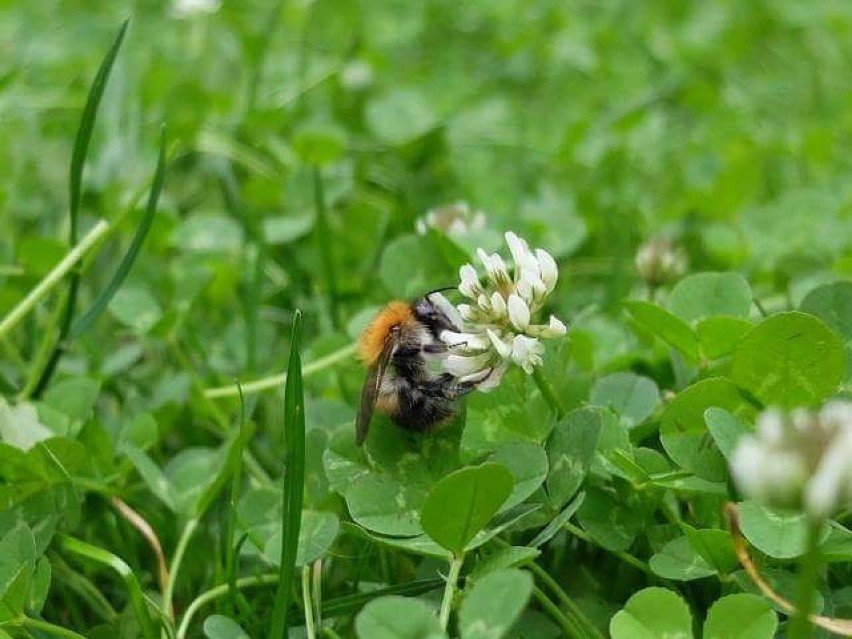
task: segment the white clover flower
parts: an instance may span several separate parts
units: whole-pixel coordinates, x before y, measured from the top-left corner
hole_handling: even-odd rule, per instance
[[[451,237],[460,237],[478,231],[482,231],[486,226],[486,216],[482,211],[472,209],[468,202],[462,200],[431,209],[423,216],[416,220],[416,231],[423,236],[431,228],[441,231]]]
[[[450,348],[451,353],[444,361],[445,370],[463,381],[476,381],[478,389],[486,391],[496,387],[510,364],[515,364],[529,374],[543,362],[544,346],[540,340],[566,335],[567,329],[563,322],[551,315],[545,325],[532,323],[549,295],[555,288],[558,277],[558,267],[552,256],[542,249],[531,250],[525,241],[512,232],[507,232],[505,239],[512,257],[511,269],[498,253],[488,254],[481,248],[477,250],[477,256],[486,273],[486,282],[482,283],[475,268],[470,264],[463,265],[459,270],[460,280],[458,290],[468,301],[459,305],[457,309],[463,321],[460,332],[444,331],[440,337]]]
[[[217,12],[220,8],[222,3],[221,0],[173,0],[170,11],[172,16],[181,19],[191,18],[192,16],[204,14],[209,14]]]
[[[351,91],[361,91],[369,87],[373,81],[373,68],[366,60],[357,59],[347,64],[342,70],[340,76],[341,84]]]
[[[640,276],[650,286],[658,286],[678,278],[686,272],[686,256],[682,249],[676,248],[671,241],[665,238],[654,238],[643,244],[638,250],[635,257],[635,266]]]
[[[741,438],[731,460],[732,475],[743,494],[761,501],[770,506],[803,509],[816,518],[826,517],[852,502],[852,406],[852,402],[836,400],[828,403],[817,413],[798,408],[787,415],[772,408],[763,412],[758,419],[756,433]]]

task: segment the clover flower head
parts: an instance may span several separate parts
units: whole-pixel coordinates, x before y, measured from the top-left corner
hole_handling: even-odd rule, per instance
[[[198,15],[216,13],[220,8],[223,0],[173,0],[171,7],[171,14],[178,19],[186,19]]]
[[[360,59],[356,59],[346,65],[341,72],[341,82],[344,87],[352,91],[360,91],[365,89],[372,84],[374,77],[373,68],[366,60]]]
[[[481,248],[477,250],[477,257],[486,273],[482,280],[477,269],[469,263],[460,267],[458,292],[467,300],[456,307],[462,319],[461,332],[443,331],[441,338],[450,348],[450,353],[444,361],[445,370],[463,381],[476,381],[479,390],[488,391],[497,386],[509,365],[515,364],[529,374],[543,362],[544,345],[540,340],[564,335],[567,330],[563,322],[551,315],[545,325],[532,323],[558,281],[558,267],[553,257],[542,249],[531,250],[526,241],[509,231],[504,236],[512,258],[510,266],[499,253],[489,254]]]
[[[817,413],[800,408],[786,414],[772,408],[759,415],[755,434],[741,437],[731,460],[732,475],[743,494],[775,507],[803,509],[813,517],[819,518],[826,517],[852,502],[852,432],[852,402],[837,400],[826,403]]]
[[[682,249],[675,247],[668,238],[658,237],[645,242],[638,250],[635,257],[635,266],[640,276],[650,286],[658,286],[676,279],[686,272],[686,256]]]
[[[423,216],[416,220],[416,231],[423,236],[431,228],[441,231],[451,237],[460,237],[484,229],[486,225],[486,216],[482,211],[473,209],[468,202],[462,200],[444,205],[431,209]]]

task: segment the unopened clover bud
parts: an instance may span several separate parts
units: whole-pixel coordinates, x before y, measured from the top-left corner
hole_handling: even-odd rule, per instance
[[[641,278],[651,287],[656,287],[676,279],[686,271],[686,258],[684,253],[681,249],[677,248],[667,238],[655,238],[643,244],[638,250],[635,257],[635,266]]]

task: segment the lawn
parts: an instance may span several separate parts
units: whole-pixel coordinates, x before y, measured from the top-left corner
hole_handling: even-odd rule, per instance
[[[11,0],[0,5],[0,591],[0,638],[553,639],[759,639],[852,635],[852,403],[852,5],[837,1],[493,0],[488,2],[124,0],[103,3]],[[443,287],[458,330],[431,337],[450,353],[418,359],[465,387],[442,426],[422,433],[400,427],[377,409],[362,446],[355,441],[363,384],[376,372],[358,357],[359,338],[392,299],[410,304]]]

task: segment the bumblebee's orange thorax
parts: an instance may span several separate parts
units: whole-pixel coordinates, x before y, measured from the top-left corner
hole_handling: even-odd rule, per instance
[[[384,349],[386,340],[392,328],[396,326],[403,326],[414,321],[414,315],[410,304],[400,301],[393,301],[381,310],[365,329],[358,344],[360,355],[364,362],[369,365],[375,362]]]

